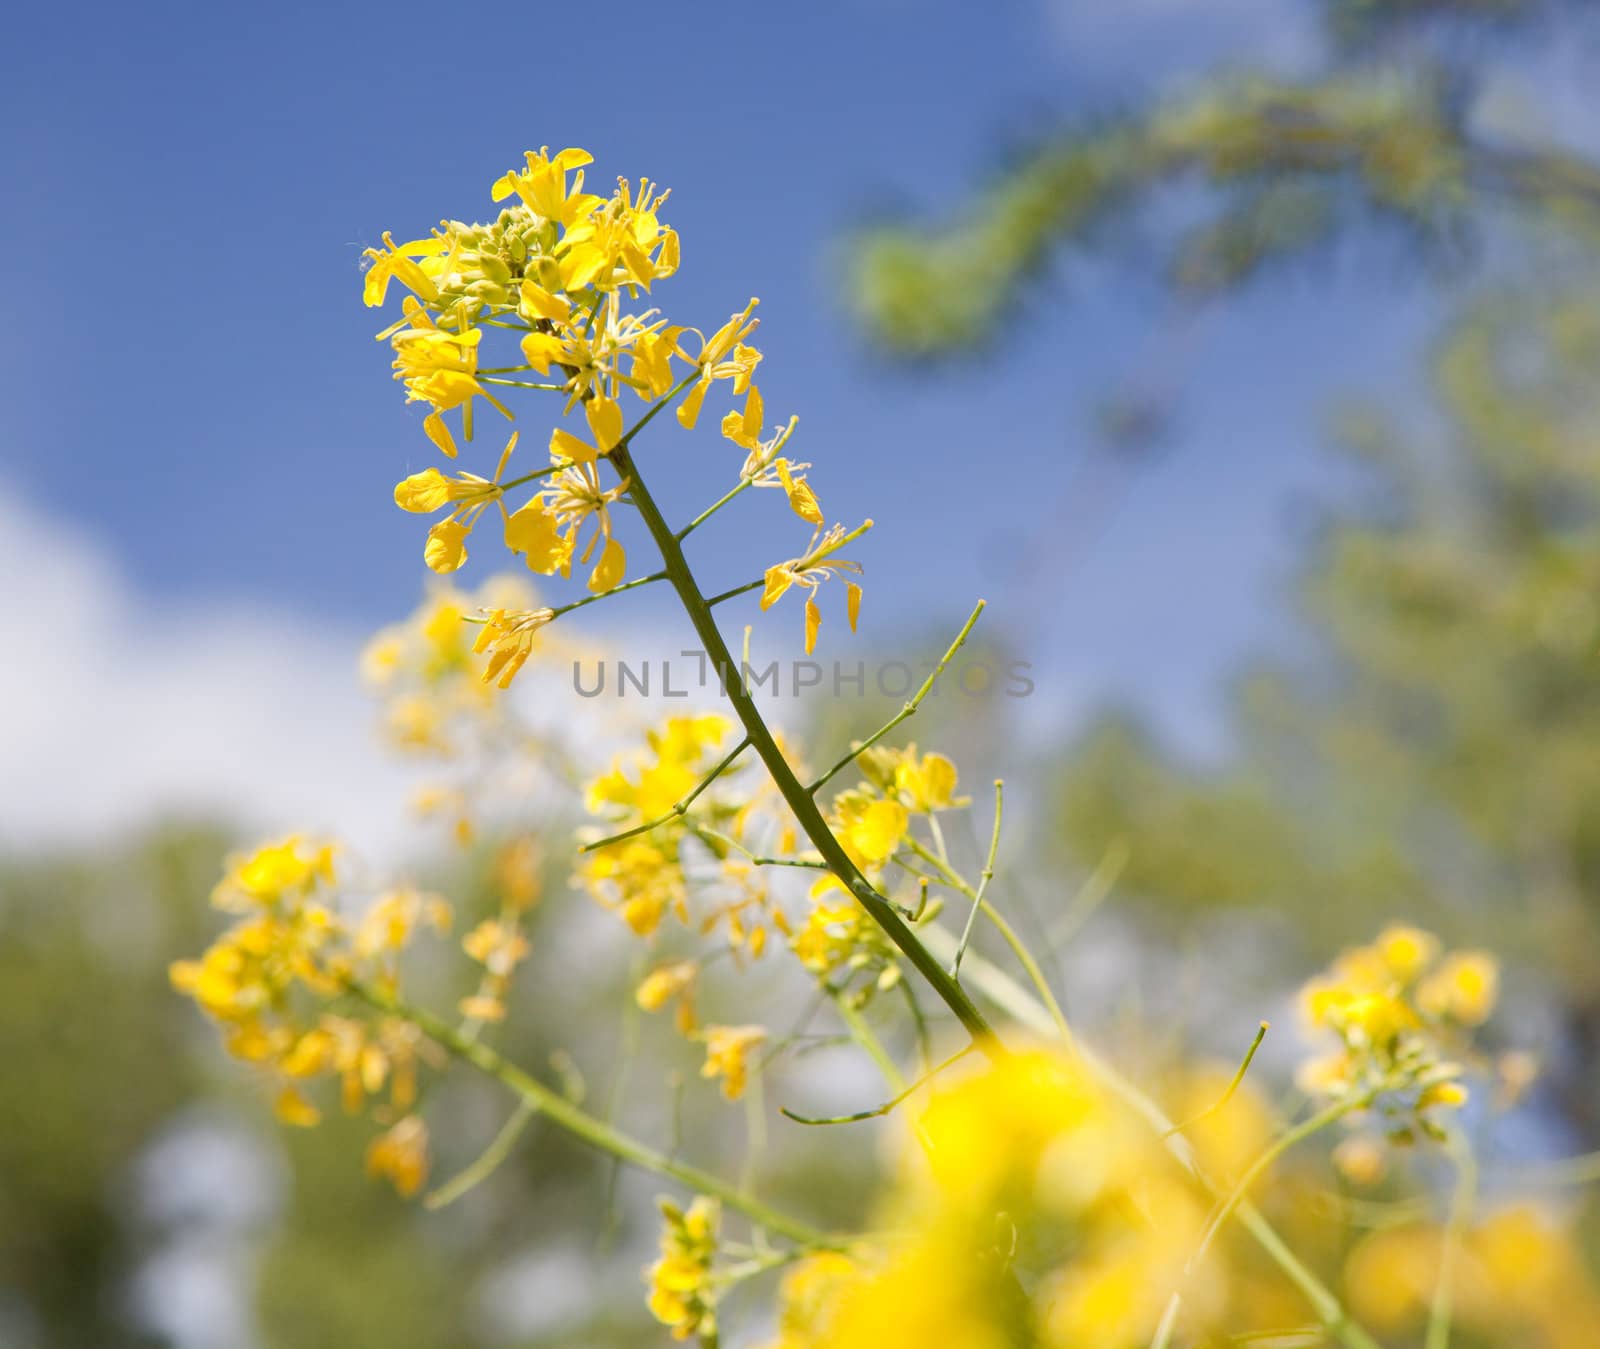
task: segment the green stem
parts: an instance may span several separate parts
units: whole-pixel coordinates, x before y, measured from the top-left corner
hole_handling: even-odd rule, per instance
[[[1234,1096],[1241,1085],[1266,1034],[1270,1028],[1270,1023],[1264,1020],[1258,1024],[1258,1029],[1235,1074],[1220,1097],[1209,1105],[1171,1129],[1169,1133],[1176,1134],[1183,1133],[1202,1120],[1208,1118],[1222,1110]]]
[[[750,741],[800,825],[828,867],[922,975],[968,1031],[991,1054],[999,1058],[1004,1052],[980,1010],[900,918],[889,901],[877,892],[847,854],[804,785],[800,783],[746,688],[704,595],[689,568],[681,546],[649,492],[624,442],[609,455],[619,474],[629,482],[629,494],[661,554],[670,579]]]
[[[1375,1087],[1357,1095],[1338,1100],[1282,1134],[1257,1157],[1214,1211],[1190,1261],[1194,1267],[1204,1258],[1217,1234],[1243,1200],[1254,1181],[1279,1158],[1294,1146],[1348,1115],[1369,1105],[1379,1092]]]
[[[517,487],[562,471],[567,465],[563,463],[549,466],[498,484],[503,493]]]
[[[971,905],[956,953],[951,964],[952,977],[958,976],[962,960],[966,952],[977,916],[984,903],[984,895],[993,878],[1000,836],[1003,808],[1003,782],[997,778],[995,782],[995,803],[992,834],[986,861],[979,883],[972,897]],[[938,855],[942,861],[947,859],[942,833],[938,827],[936,817],[930,814],[928,818],[938,846]]]
[[[737,485],[691,520],[690,523],[677,532],[676,537],[680,542],[724,507],[753,485],[754,479],[744,477]]]
[[[527,1099],[520,1099],[516,1109],[481,1155],[453,1178],[424,1197],[423,1206],[430,1210],[440,1209],[456,1201],[492,1174],[508,1157],[523,1129],[537,1110]]]
[[[772,866],[819,870],[827,870],[827,865],[818,859],[771,857],[757,854],[735,839],[706,826],[691,821],[690,828],[703,841],[716,846],[725,847],[738,852],[750,863],[757,866]]]
[[[1457,1168],[1457,1178],[1452,1197],[1451,1208],[1444,1234],[1439,1275],[1430,1309],[1424,1349],[1448,1349],[1453,1313],[1455,1267],[1475,1202],[1478,1182],[1476,1161],[1466,1140],[1458,1134],[1452,1134],[1449,1148]]]
[[[726,772],[750,744],[747,736],[739,742],[687,795],[677,802],[664,815],[625,830],[581,845],[580,852],[588,853],[655,829],[684,816],[695,800]]]
[[[617,594],[666,579],[666,572],[660,571],[643,577],[621,583],[597,594],[593,594],[553,609],[552,620],[572,611],[611,597]]]
[[[986,606],[986,601],[980,600],[953,642],[940,659],[935,668],[908,702],[887,722],[865,740],[855,745],[850,751],[806,788],[812,796],[866,750],[879,742],[895,728],[914,714],[958,651],[962,647]]]
[[[706,601],[709,608],[733,598],[764,586],[766,581],[762,578],[736,587],[712,597]]]
[[[444,1020],[369,984],[350,983],[350,990],[381,1012],[408,1020],[451,1054],[470,1063],[496,1080],[543,1117],[587,1144],[627,1163],[672,1179],[693,1191],[715,1197],[761,1226],[808,1247],[840,1248],[847,1243],[774,1209],[712,1173],[667,1156],[598,1119],[503,1058],[483,1043],[466,1039]]]
[[[830,994],[853,1038],[871,1057],[891,1089],[896,1092],[904,1091],[906,1082],[896,1063],[865,1019],[859,1007],[855,1006],[848,995],[838,990],[830,989]]]
[[[918,840],[908,834],[904,842],[911,851],[935,868],[945,883],[972,902],[975,909],[980,910],[1000,934],[1017,959],[1053,1020],[1055,1030],[1065,1044],[1072,1046],[1073,1038],[1069,1023],[1037,960],[1015,930],[994,905],[981,895],[957,871]]]
[[[886,1116],[940,1073],[972,1052],[973,1046],[969,1044],[963,1047],[937,1066],[929,1070],[882,1105],[871,1109],[838,1116],[826,1117],[803,1116],[785,1107],[780,1107],[780,1113],[796,1123],[813,1126],[833,1125],[863,1121]]]

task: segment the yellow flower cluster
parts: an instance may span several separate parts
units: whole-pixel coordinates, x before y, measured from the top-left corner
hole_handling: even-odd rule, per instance
[[[666,1199],[659,1202],[666,1223],[662,1234],[660,1258],[647,1270],[649,1310],[681,1340],[697,1334],[709,1343],[715,1343],[717,1331],[715,1305],[717,1292],[713,1268],[717,1250],[720,1210],[715,1201],[700,1195],[684,1210]]]
[[[1452,1056],[1468,1048],[1468,1033],[1490,1016],[1498,993],[1498,967],[1492,956],[1479,952],[1442,953],[1434,935],[1403,924],[1385,929],[1373,943],[1344,951],[1326,974],[1309,983],[1301,993],[1302,1010],[1312,1027],[1335,1034],[1340,1048],[1301,1067],[1299,1083],[1308,1092],[1338,1099],[1369,1095],[1394,1141],[1411,1141],[1416,1129],[1438,1138],[1442,1129],[1431,1112],[1460,1106],[1467,1098],[1467,1089],[1458,1079],[1464,1069]]]
[[[959,773],[951,760],[935,751],[920,755],[914,743],[901,748],[872,747],[856,759],[864,781],[834,796],[828,820],[856,867],[876,881],[908,837],[914,817],[930,818],[940,811],[964,807],[969,799],[955,795]],[[791,947],[804,966],[820,977],[830,979],[847,970],[870,969],[878,971],[886,987],[899,975],[894,951],[876,925],[832,874],[823,876],[811,890],[811,907],[803,924],[789,932]]]
[[[1516,1344],[1521,1349],[1585,1349],[1600,1342],[1600,1298],[1575,1231],[1530,1207],[1517,1206],[1494,1213],[1467,1231],[1456,1256],[1452,1281],[1456,1318],[1463,1333],[1473,1335],[1472,1343]],[[1410,1339],[1426,1321],[1441,1276],[1448,1236],[1439,1226],[1409,1223],[1375,1232],[1356,1247],[1346,1265],[1346,1280],[1355,1312],[1381,1334]]]
[[[302,1090],[307,1081],[327,1074],[340,1080],[343,1105],[352,1113],[388,1086],[390,1111],[401,1116],[411,1109],[416,1093],[416,1064],[423,1038],[413,1025],[389,1016],[370,1023],[334,1015],[324,1008],[356,978],[393,982],[393,956],[418,925],[447,926],[450,912],[443,901],[408,890],[380,896],[352,931],[325,901],[335,879],[332,848],[292,836],[233,859],[212,898],[218,908],[242,915],[199,959],[174,962],[170,981],[222,1025],[227,1051],[266,1070],[277,1084],[277,1113],[286,1123],[313,1126],[321,1115]]]
[[[748,1086],[752,1055],[769,1039],[766,1030],[759,1025],[713,1026],[707,1026],[703,1034],[706,1050],[706,1058],[702,1068],[702,1076],[711,1079],[721,1079],[723,1095],[730,1100],[740,1099]]]
[[[585,789],[589,813],[603,816],[612,832],[642,831],[584,854],[578,879],[596,900],[620,913],[636,935],[652,935],[668,911],[686,925],[690,920],[682,846],[691,833],[691,821],[676,809],[712,769],[731,730],[731,722],[719,715],[675,716],[647,733],[647,750],[626,767],[620,760]],[[696,802],[696,818],[718,827],[731,823],[739,809],[712,791]]]
[[[884,1218],[900,1235],[882,1257],[830,1258],[797,1270],[784,1287],[780,1349],[912,1349],[935,1343],[959,1349],[1001,1349],[1024,1342],[1052,1349],[1113,1349],[1149,1343],[1204,1224],[1206,1211],[1185,1178],[1147,1133],[1120,1116],[1067,1058],[1045,1051],[1022,1051],[936,1093],[906,1131],[899,1191]],[[1223,1291],[1210,1268],[1206,1284],[1186,1299],[1191,1315],[1202,1315]]]
[[[385,736],[397,748],[440,756],[458,753],[473,730],[502,720],[503,712],[486,685],[498,678],[503,687],[539,647],[539,633],[550,610],[541,608],[531,584],[514,577],[496,577],[471,594],[441,583],[432,587],[426,599],[406,620],[382,629],[367,644],[360,663],[365,684],[382,699]]]
[[[423,559],[435,572],[451,573],[466,563],[468,538],[492,506],[501,514],[505,545],[537,573],[570,577],[574,565],[590,566],[588,589],[600,595],[624,582],[627,555],[613,528],[612,510],[629,490],[625,475],[607,487],[600,475],[601,460],[618,454],[629,438],[621,401],[628,390],[654,406],[681,393],[677,421],[693,429],[712,386],[723,381],[743,404],[722,418],[721,434],[746,452],[740,485],[781,488],[794,512],[817,529],[804,555],[768,569],[763,608],[794,584],[807,591],[806,646],[810,653],[821,618],[813,594],[827,576],[860,568],[831,556],[849,538],[839,526],[824,532],[825,517],[801,463],[782,453],[796,426],[794,417],[768,437],[763,399],[753,377],[763,355],[746,340],[757,326],[755,298],[710,335],[669,322],[656,308],[626,313],[623,303],[679,269],[679,236],[659,219],[668,193],[620,178],[609,198],[584,191],[585,150],[527,153],[526,167],[503,174],[491,187],[493,201],[507,203],[487,225],[446,220],[430,237],[368,250],[364,297],[370,307],[384,304],[391,280],[406,288],[402,319],[378,334],[393,346],[395,375],[411,400],[430,405],[423,429],[446,458],[457,458],[458,444],[443,415],[459,408],[464,438],[473,438],[473,406],[479,397],[512,419],[493,388],[540,389],[563,396],[563,418],[582,406],[583,430],[556,425],[549,438],[549,464],[508,481],[503,477],[518,436],[512,434],[491,477],[425,468],[396,485],[396,504],[420,515],[447,512],[430,527]],[[498,667],[508,683],[519,663],[513,638],[553,615],[528,609],[517,626],[499,630],[510,650]],[[486,367],[481,351],[491,335],[515,336],[520,362]],[[515,510],[504,500],[508,490],[546,478]],[[859,611],[860,588],[851,582],[848,608],[852,629]]]

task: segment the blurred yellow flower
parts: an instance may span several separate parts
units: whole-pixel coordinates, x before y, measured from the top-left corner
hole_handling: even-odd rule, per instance
[[[702,1068],[702,1076],[709,1079],[721,1078],[723,1095],[731,1101],[742,1097],[748,1084],[751,1056],[768,1038],[766,1030],[758,1025],[725,1026],[713,1025],[705,1027],[701,1035],[706,1047],[706,1058]]]

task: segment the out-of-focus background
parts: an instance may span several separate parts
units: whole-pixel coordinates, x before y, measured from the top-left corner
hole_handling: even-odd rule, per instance
[[[490,846],[462,849],[407,804],[427,772],[385,750],[357,666],[364,639],[413,608],[423,588],[418,525],[392,506],[392,483],[430,460],[359,297],[362,249],[490,210],[486,186],[532,146],[589,148],[595,181],[646,173],[669,187],[685,265],[656,297],[676,321],[709,327],[760,294],[767,408],[802,417],[796,447],[832,517],[871,517],[861,636],[830,619],[820,659],[927,659],[983,595],[982,652],[1030,664],[1030,696],[934,700],[916,732],[958,759],[965,784],[1010,783],[1004,898],[1048,957],[1073,1018],[1159,1067],[1192,1051],[1236,1058],[1260,1016],[1282,1017],[1262,1064],[1293,1062],[1288,994],[1341,947],[1402,916],[1505,959],[1507,997],[1491,1043],[1538,1051],[1541,1081],[1493,1144],[1517,1165],[1600,1147],[1600,289],[1600,13],[1559,0],[1020,0],[991,6],[873,1],[699,12],[636,4],[496,13],[411,5],[35,7],[9,21],[1,87],[7,269],[0,610],[0,1344],[22,1347],[654,1344],[638,1295],[651,1188],[542,1133],[461,1205],[426,1214],[361,1175],[359,1122],[289,1135],[165,975],[215,929],[205,898],[229,848],[288,827],[341,837],[361,867],[437,884],[469,914],[489,903]],[[565,886],[571,809],[531,800],[516,827],[545,833],[546,891],[506,1048],[604,1096],[626,1061],[645,1129],[674,1098],[691,1152],[736,1145],[689,1052],[624,1014],[635,952]],[[649,589],[582,613],[584,639],[636,660],[672,656],[688,637]],[[683,515],[722,492],[736,469],[712,428],[659,442],[666,505]],[[807,1136],[771,1183],[849,1218],[864,1156]],[[733,585],[774,560],[770,512],[729,512],[697,538],[696,565]],[[898,703],[869,695],[778,700],[789,730],[844,741]],[[444,1159],[462,1165],[497,1129],[504,1105],[478,1083],[448,1083]],[[782,1085],[843,1103],[876,1090],[824,1050]],[[796,654],[797,614],[728,607],[768,656]],[[1073,899],[1109,855],[1127,861],[1092,913]],[[569,723],[571,688],[546,683],[531,713]]]

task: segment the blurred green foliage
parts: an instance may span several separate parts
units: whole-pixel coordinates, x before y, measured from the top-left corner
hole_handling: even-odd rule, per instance
[[[1543,300],[1527,296],[1479,303],[1453,332],[1434,362],[1443,425],[1434,433],[1401,430],[1370,409],[1348,413],[1344,441],[1370,469],[1371,501],[1331,519],[1317,543],[1303,588],[1320,655],[1303,670],[1258,670],[1243,683],[1237,710],[1239,758],[1221,771],[1186,769],[1125,721],[1098,724],[1070,760],[1057,809],[1068,851],[1093,859],[1112,837],[1130,842],[1127,892],[1185,910],[1269,906],[1291,916],[1312,943],[1323,948],[1400,913],[1533,964],[1564,994],[1586,1074],[1600,1029],[1600,707],[1600,309],[1592,293]]]
[[[894,355],[916,359],[952,355],[990,341],[1025,301],[1023,291],[1055,257],[1070,248],[1105,249],[1110,224],[1119,225],[1158,192],[1186,185],[1204,205],[1200,221],[1166,227],[1165,263],[1172,285],[1203,296],[1239,285],[1269,265],[1306,257],[1355,225],[1388,224],[1421,248],[1453,254],[1506,206],[1538,230],[1553,226],[1590,246],[1600,235],[1600,169],[1563,150],[1507,145],[1485,134],[1475,119],[1475,94],[1495,60],[1462,56],[1448,40],[1417,40],[1398,48],[1377,38],[1427,19],[1449,31],[1490,18],[1526,22],[1557,5],[1495,0],[1348,0],[1329,6],[1330,42],[1320,75],[1303,80],[1227,77],[1111,120],[1048,137],[997,174],[949,221],[891,219],[858,233],[848,247],[847,300],[875,344]]]
[[[377,1127],[324,1101],[325,1121],[313,1130],[286,1129],[271,1114],[272,1085],[220,1051],[215,1030],[168,987],[167,964],[200,949],[222,923],[207,899],[234,840],[219,828],[170,826],[98,849],[0,862],[0,1043],[6,1047],[6,1089],[0,1092],[0,1342],[8,1349],[85,1349],[249,1345],[280,1349],[594,1346],[615,1349],[660,1343],[661,1331],[644,1309],[642,1273],[656,1242],[655,1179],[616,1173],[609,1161],[533,1119],[501,1167],[454,1204],[433,1212],[364,1174],[361,1157]],[[744,1117],[698,1076],[700,1053],[666,1023],[629,1011],[640,956],[615,919],[566,887],[568,827],[552,822],[544,896],[527,925],[534,952],[518,976],[510,1019],[489,1033],[502,1053],[641,1131],[706,1164],[740,1155]],[[859,1222],[872,1149],[840,1151],[819,1131],[801,1130],[763,1165],[763,1193],[830,1223]],[[474,1161],[512,1113],[513,1103],[481,1074],[450,1065],[423,1078],[437,1186]],[[421,878],[455,902],[457,936],[498,908],[494,843],[433,858]],[[449,937],[413,952],[407,980],[418,999],[446,1012],[475,984],[474,969]],[[222,1272],[226,1299],[205,1281]]]

